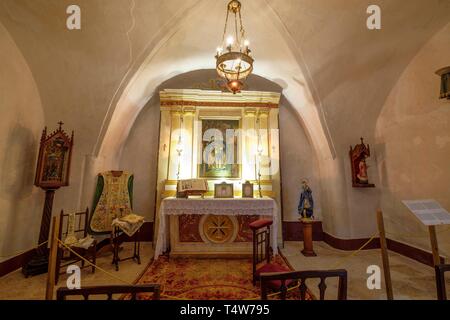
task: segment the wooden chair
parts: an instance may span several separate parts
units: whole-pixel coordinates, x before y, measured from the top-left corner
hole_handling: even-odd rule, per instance
[[[85,261],[71,253],[66,259],[64,256],[64,249],[60,247],[58,249],[55,278],[55,284],[58,283],[60,274],[61,276],[65,272],[61,272],[61,268],[64,268],[75,263],[81,262],[81,268],[85,268]],[[86,238],[87,234],[87,230],[89,214],[89,207],[83,212],[79,212],[75,213],[75,225],[74,232],[78,239]],[[88,249],[73,247],[70,248],[81,256],[95,265],[96,261],[97,250],[96,249],[97,243],[95,240]],[[69,226],[68,222],[70,214],[65,214],[63,209],[60,214],[61,215],[59,233],[58,238],[64,242],[69,232]],[[95,268],[92,266],[92,273],[95,273]]]
[[[327,287],[325,279],[330,278],[339,278],[338,293],[337,300],[347,300],[347,270],[334,270],[332,271],[303,271],[295,272],[273,273],[261,274],[261,296],[262,300],[267,300],[269,289],[273,287],[273,283],[279,283],[281,284],[277,292],[281,292],[281,300],[286,300],[288,289],[288,283],[297,282],[301,285],[299,287],[300,293],[300,299],[305,301],[307,290],[306,279],[320,279],[320,282],[318,286],[320,291],[320,300],[325,300],[325,294]]]
[[[249,226],[252,231],[253,235],[253,267],[252,271],[253,277],[253,283],[255,286],[259,279],[260,273],[279,272],[286,272],[290,270],[279,265],[271,263],[271,258],[272,256],[270,248],[270,228],[273,224],[273,221],[264,219],[260,219],[250,224]]]
[[[438,300],[442,301],[447,300],[446,283],[445,274],[446,272],[450,272],[450,265],[446,264],[448,265],[439,265],[435,266],[436,280],[437,294]]]
[[[127,295],[131,295],[131,300],[137,300],[137,295],[145,293],[153,293],[153,300],[160,300],[160,285],[145,285],[123,286],[115,285],[117,286],[109,286],[87,287],[80,289],[71,290],[67,288],[59,288],[57,291],[57,300],[66,300],[67,297],[71,296],[75,296],[82,297],[88,301],[90,296],[94,296],[105,295],[107,298],[107,300],[113,300],[113,295],[116,294]]]

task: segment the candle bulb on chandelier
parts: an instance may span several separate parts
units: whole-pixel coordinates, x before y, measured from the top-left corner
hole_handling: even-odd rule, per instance
[[[228,36],[227,43],[227,48],[230,52],[232,51],[232,47],[234,42],[234,39],[231,35],[229,38]]]
[[[247,55],[250,51],[249,48],[250,43],[249,40],[245,40],[244,42],[245,52]]]

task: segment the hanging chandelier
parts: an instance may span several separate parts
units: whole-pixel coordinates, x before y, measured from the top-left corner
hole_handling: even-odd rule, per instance
[[[239,93],[243,87],[243,81],[252,73],[254,60],[251,56],[251,51],[249,48],[250,43],[245,36],[245,30],[242,23],[241,9],[242,7],[241,3],[237,0],[231,0],[227,6],[227,12],[225,26],[222,41],[222,45],[217,48],[216,61],[216,68],[218,75],[227,81],[227,88],[234,94]],[[234,23],[232,25],[228,31],[230,16],[234,15]]]

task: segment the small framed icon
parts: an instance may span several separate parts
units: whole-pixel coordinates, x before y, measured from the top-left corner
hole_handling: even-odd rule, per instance
[[[248,181],[242,185],[242,197],[245,198],[254,198],[254,184],[253,184]]]
[[[215,190],[214,197],[218,199],[227,199],[234,198],[234,186],[233,184],[229,184],[225,182],[224,183],[218,184],[215,185]]]

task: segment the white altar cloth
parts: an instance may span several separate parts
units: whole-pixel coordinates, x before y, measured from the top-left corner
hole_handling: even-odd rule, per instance
[[[167,198],[162,201],[160,208],[160,215],[157,240],[155,248],[155,261],[161,255],[169,249],[169,216],[174,215],[234,215],[261,216],[273,218],[273,224],[271,229],[272,247],[275,255],[278,253],[278,246],[277,242],[278,232],[278,209],[275,200],[268,198],[256,198],[248,199],[244,198],[226,199],[185,199]]]

